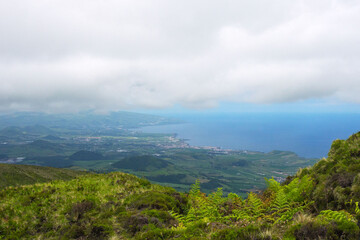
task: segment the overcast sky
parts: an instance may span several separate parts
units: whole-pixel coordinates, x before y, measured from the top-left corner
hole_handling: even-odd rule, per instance
[[[245,0],[229,1],[193,0],[189,1],[169,0],[57,0],[0,0],[0,111],[36,110],[41,111],[75,111],[91,109],[99,111],[145,109],[170,109],[176,106],[193,109],[216,108],[225,102],[237,107],[246,104],[264,105],[281,104],[321,103],[329,106],[343,104],[360,105],[360,0],[343,0],[335,1],[309,0]]]

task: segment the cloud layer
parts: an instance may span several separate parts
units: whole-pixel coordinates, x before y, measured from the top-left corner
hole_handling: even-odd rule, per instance
[[[95,0],[79,1],[12,0],[0,2],[0,111],[25,110],[70,111],[93,109],[102,111],[141,108],[166,108],[177,104],[192,108],[214,107],[221,101],[233,102],[270,103],[293,102],[311,99],[335,99],[360,104],[360,1],[343,0],[309,1],[303,0],[285,1],[281,0],[229,1],[178,1],[174,0],[106,1]]]

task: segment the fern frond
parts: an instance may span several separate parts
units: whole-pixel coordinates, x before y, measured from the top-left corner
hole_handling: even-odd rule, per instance
[[[283,189],[280,189],[276,194],[274,201],[272,205],[272,209],[276,209],[278,210],[286,208],[289,208],[289,202],[287,197]]]
[[[329,220],[337,222],[356,222],[355,218],[349,213],[343,210],[339,211],[325,210],[323,211],[321,211],[319,215],[320,217],[324,217],[328,219]]]
[[[355,202],[356,207],[355,205],[355,211],[356,215],[360,215],[359,202]]]
[[[252,214],[253,218],[256,219],[259,217],[263,216],[264,208],[263,202],[261,200],[257,195],[251,192],[251,194],[250,192],[246,201],[245,211]]]
[[[281,186],[279,182],[277,182],[273,177],[270,179],[265,178],[265,180],[268,186],[268,189],[276,193],[278,191],[281,189]]]

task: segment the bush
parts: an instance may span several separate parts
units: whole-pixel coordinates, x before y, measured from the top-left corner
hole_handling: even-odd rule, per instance
[[[312,222],[308,222],[310,223],[304,223],[306,224],[296,226],[294,233],[295,238],[300,240],[303,239],[329,239],[328,229],[327,226],[325,226]]]
[[[86,200],[82,200],[84,201],[73,204],[70,211],[69,212],[70,220],[73,221],[77,221],[82,218],[84,214],[88,211],[89,211],[94,208],[94,204],[92,201]]]
[[[112,227],[108,225],[104,224],[94,224],[91,229],[90,235],[89,235],[88,239],[104,239],[108,237],[112,232]]]
[[[271,240],[271,237],[265,237],[261,236],[261,230],[258,226],[249,225],[249,226],[242,228],[239,229],[229,228],[221,230],[212,235],[211,239],[218,240]]]
[[[162,227],[162,225],[158,218],[152,217],[148,217],[142,214],[134,214],[136,215],[131,215],[124,221],[123,226],[127,231],[129,233],[133,235],[133,236],[138,232],[142,231],[144,227],[148,225],[149,224],[151,224],[157,227]]]
[[[176,234],[173,230],[161,228],[157,228],[157,227],[151,224],[149,226],[148,224],[148,229],[145,229],[145,232],[140,232],[134,237],[137,239],[142,240],[146,239],[147,240],[158,240],[163,239],[165,240],[174,238]]]
[[[173,218],[168,211],[159,210],[151,209],[150,210],[146,210],[142,211],[142,215],[143,214],[149,217],[153,217],[158,219],[159,221],[167,226],[173,226],[178,222]]]
[[[183,203],[179,202],[182,200],[176,198],[170,194],[166,193],[151,191],[147,192],[130,196],[125,202],[125,205],[131,208],[139,210],[145,209],[149,209],[166,210],[166,211],[171,210],[178,212],[179,212],[182,207]]]

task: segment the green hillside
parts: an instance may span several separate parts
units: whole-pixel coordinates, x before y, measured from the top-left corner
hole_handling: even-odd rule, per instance
[[[308,177],[314,180],[315,186],[310,196],[309,200],[314,201],[313,211],[320,211],[325,209],[338,210],[345,209],[349,211],[353,209],[355,203],[360,201],[360,132],[353,135],[347,140],[336,140],[333,142],[327,158],[322,159],[312,167],[299,170],[295,177],[302,179]]]
[[[85,174],[86,172],[70,170],[71,169],[63,169],[47,167],[36,166],[26,165],[0,164],[0,188],[10,186],[14,186],[30,184],[38,183],[47,182],[54,180],[69,180],[81,175]]]
[[[41,135],[50,134],[54,132],[50,129],[46,127],[39,125],[29,125],[31,126],[20,127],[14,126],[10,126],[3,128],[5,129],[0,130],[0,135],[3,136],[11,137],[22,136],[27,134],[34,135]]]
[[[170,229],[177,221],[169,214],[169,209],[179,214],[185,213],[187,206],[186,198],[181,194],[170,188],[154,185],[148,181],[128,174],[120,173],[112,173],[105,175],[86,175],[70,181],[60,181],[29,186],[13,187],[0,191],[0,238],[11,239],[35,238],[40,239],[58,238],[65,239],[106,239],[110,237],[117,239],[130,238],[137,235],[144,227],[149,229],[153,228]]]
[[[146,180],[125,173],[95,174],[79,177],[70,181],[56,181],[28,186],[11,187],[0,190],[0,238],[9,239],[182,239],[306,239],[360,239],[359,223],[360,217],[359,201],[360,177],[360,132],[345,140],[335,140],[331,148],[328,159],[321,160],[312,167],[299,170],[293,177],[288,177],[285,183],[281,184],[272,179],[267,179],[268,187],[262,194],[249,193],[246,200],[233,193],[223,196],[222,188],[208,195],[200,191],[201,185],[198,180],[187,194],[178,193],[171,188],[153,184]]]
[[[66,150],[64,144],[53,143],[48,141],[42,140],[36,140],[34,141],[26,144],[8,145],[0,145],[0,152],[9,156],[24,156],[29,157],[46,156],[50,156],[66,154]]]
[[[169,162],[153,156],[134,156],[132,157],[128,157],[123,159],[123,160],[113,163],[112,166],[117,168],[126,169],[130,169],[136,171],[149,171],[161,169],[173,164]]]
[[[104,158],[103,155],[102,155],[99,153],[88,151],[83,150],[79,151],[70,156],[69,159],[75,161],[85,161],[102,160]]]

